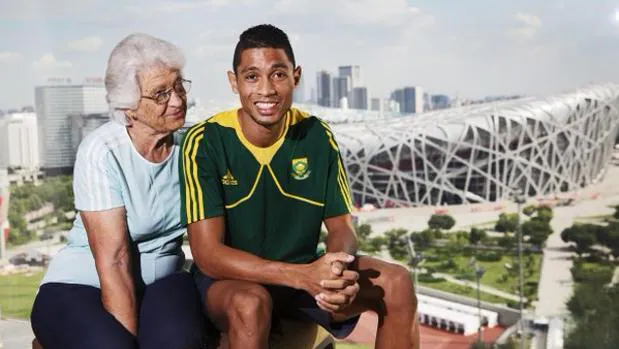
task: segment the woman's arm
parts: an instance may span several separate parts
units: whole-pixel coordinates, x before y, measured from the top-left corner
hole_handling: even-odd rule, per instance
[[[102,303],[106,310],[110,313],[131,333],[137,335],[137,306],[132,268],[131,251],[126,222],[126,216],[124,207],[107,210],[80,212],[88,237],[90,247],[94,257],[100,283]]]

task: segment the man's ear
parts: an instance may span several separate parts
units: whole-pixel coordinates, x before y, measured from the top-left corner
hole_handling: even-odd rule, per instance
[[[238,88],[238,86],[236,78],[236,74],[232,71],[228,71],[227,74],[229,83],[232,90],[235,94],[238,94],[239,93]]]
[[[294,83],[295,87],[298,86],[299,83],[302,75],[302,70],[301,66],[297,66],[293,71]]]

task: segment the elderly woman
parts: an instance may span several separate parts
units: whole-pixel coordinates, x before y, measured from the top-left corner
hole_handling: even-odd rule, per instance
[[[198,295],[191,277],[182,268],[185,260],[181,247],[185,228],[181,225],[178,168],[179,145],[174,133],[183,126],[187,107],[187,92],[191,83],[182,76],[184,61],[183,53],[174,45],[148,35],[134,34],[124,39],[113,49],[108,62],[105,83],[112,120],[89,134],[81,144],[77,153],[74,174],[75,206],[79,213],[69,234],[67,246],[58,253],[51,263],[40,288],[32,310],[31,324],[37,338],[44,349],[96,348],[115,349],[136,348],[199,349],[203,345],[205,324]]]

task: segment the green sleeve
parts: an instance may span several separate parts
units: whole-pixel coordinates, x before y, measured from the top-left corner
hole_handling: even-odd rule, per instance
[[[328,174],[325,199],[325,206],[323,218],[326,218],[351,213],[353,207],[346,169],[342,161],[340,152],[338,146],[329,130],[327,132],[330,145]]]
[[[224,215],[223,191],[216,168],[215,156],[205,130],[205,124],[198,124],[190,129],[186,134],[181,146],[179,166],[179,176],[181,196],[181,221],[183,225],[190,224],[208,218]]]

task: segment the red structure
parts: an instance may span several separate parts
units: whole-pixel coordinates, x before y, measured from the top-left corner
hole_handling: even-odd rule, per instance
[[[456,334],[424,326],[421,326],[421,348],[426,349],[469,349],[471,344],[477,340],[477,334],[466,336]],[[359,323],[351,335],[346,340],[351,342],[372,345],[374,342],[378,320],[376,315],[372,313],[363,314]],[[488,343],[494,343],[504,330],[502,327],[495,327],[490,329],[485,329],[483,333],[483,340]]]

